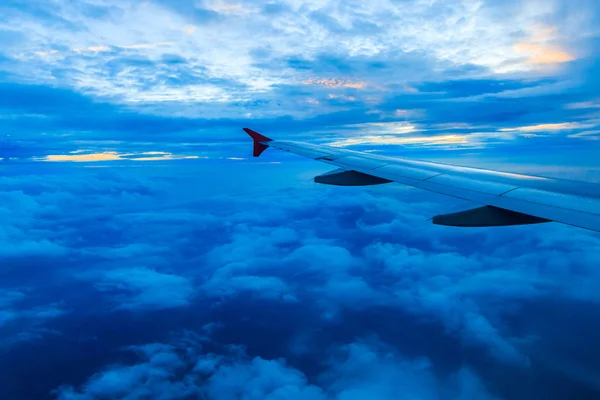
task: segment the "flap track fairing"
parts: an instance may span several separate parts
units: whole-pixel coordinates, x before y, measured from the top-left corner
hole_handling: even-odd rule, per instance
[[[533,224],[551,222],[550,220],[492,206],[483,206],[463,211],[454,213],[439,215],[433,217],[433,223],[439,225],[462,227],[481,227],[504,226]]]
[[[363,173],[352,170],[337,169],[316,177],[314,178],[314,182],[324,184],[340,186],[365,186],[383,184],[392,182],[392,181]]]

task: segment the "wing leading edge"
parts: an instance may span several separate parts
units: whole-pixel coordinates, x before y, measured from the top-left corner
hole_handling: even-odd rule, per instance
[[[395,182],[477,203],[473,208],[465,211],[435,216],[432,223],[444,225],[469,227],[519,225],[554,221],[600,232],[600,184],[513,173],[418,160],[388,157],[308,143],[272,140],[248,128],[243,128],[254,140],[254,156],[258,157],[266,148],[270,147],[296,154],[335,166],[336,170],[314,178],[317,183],[346,186],[361,186]]]

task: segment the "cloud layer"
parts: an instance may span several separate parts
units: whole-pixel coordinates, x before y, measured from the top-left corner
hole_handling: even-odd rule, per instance
[[[243,391],[261,396],[289,396],[352,399],[371,390],[384,400],[400,390],[424,398],[519,398],[535,394],[591,396],[599,387],[594,375],[599,369],[589,351],[599,327],[592,323],[600,303],[596,291],[599,238],[587,232],[558,225],[472,230],[438,227],[425,220],[454,206],[445,199],[393,185],[373,189],[331,188],[302,182],[311,163],[260,164],[255,162],[232,164],[225,160],[184,166],[175,161],[158,168],[81,168],[77,164],[61,165],[45,176],[17,169],[2,181],[4,193],[20,200],[10,207],[18,218],[5,220],[2,239],[22,244],[3,256],[2,332],[7,359],[21,359],[32,351],[47,351],[50,344],[78,367],[78,373],[65,364],[49,386],[28,388],[42,397],[58,387],[61,398],[126,398],[126,392],[137,398],[181,393],[181,399],[201,392],[218,399],[218,392],[233,398]],[[184,330],[194,337],[195,355],[173,349],[189,339],[173,339]],[[572,326],[580,326],[587,339],[571,342]],[[7,395],[24,396],[27,389],[6,385]],[[529,380],[535,373],[554,383],[543,387]],[[228,182],[212,178],[214,170],[228,171]],[[138,347],[157,342],[156,357]],[[520,395],[510,390],[515,380],[527,386]],[[77,359],[91,351],[105,353],[95,359]],[[119,349],[130,346],[141,356],[137,359]],[[0,375],[13,380],[15,371],[2,370]]]
[[[138,353],[139,361],[132,365],[114,366],[92,376],[80,390],[66,385],[57,390],[58,400],[111,399],[184,399],[194,397],[213,399],[271,399],[318,400],[333,399],[348,400],[365,398],[394,399],[400,396],[427,399],[459,398],[464,399],[492,399],[475,373],[465,368],[458,370],[444,381],[438,380],[429,361],[425,358],[408,360],[380,343],[356,342],[330,350],[328,367],[316,379],[320,384],[311,384],[304,373],[287,364],[284,359],[266,360],[260,357],[249,358],[243,351],[228,351],[229,355],[202,352],[202,346],[187,339],[183,347],[181,341],[175,345],[154,343],[140,346],[132,346],[127,350]]]

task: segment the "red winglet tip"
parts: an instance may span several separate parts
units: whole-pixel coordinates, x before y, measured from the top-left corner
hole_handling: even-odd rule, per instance
[[[256,142],[260,142],[271,141],[273,140],[261,134],[248,128],[243,128],[243,130]]]
[[[256,157],[258,157],[269,147],[265,145],[257,142],[254,143],[254,144],[253,152],[253,156]]]
[[[267,137],[266,137],[259,133],[248,128],[243,128],[243,130],[254,140],[253,156],[256,157],[260,156],[269,146],[262,144],[262,142],[268,142],[273,140]]]

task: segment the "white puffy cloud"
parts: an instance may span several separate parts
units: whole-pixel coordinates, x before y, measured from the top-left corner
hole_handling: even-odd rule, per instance
[[[30,342],[43,339],[49,335],[61,335],[62,333],[56,330],[47,328],[46,324],[53,320],[68,314],[63,304],[58,303],[50,303],[32,304],[31,300],[26,292],[22,290],[0,288],[0,336],[2,343],[0,346],[0,350],[5,351],[9,349],[16,344]]]
[[[384,400],[402,398],[415,398],[427,400],[442,399],[493,399],[477,375],[467,367],[463,367],[456,371],[444,380],[437,376],[430,361],[426,358],[408,359],[394,352],[378,343],[356,342],[340,348],[330,371],[325,373],[324,378],[330,386],[330,390],[335,391],[335,399],[342,400],[355,400],[369,398]]]
[[[90,378],[83,390],[79,392],[68,386],[63,387],[58,390],[58,399],[65,400],[125,399],[130,400],[149,398],[156,399],[183,399],[199,393],[198,388],[194,382],[189,379],[177,379],[177,372],[186,366],[185,361],[181,359],[172,346],[161,344],[150,344],[143,346],[132,346],[131,349],[139,353],[142,361],[136,365],[110,367],[103,371],[96,374]]]
[[[58,400],[141,399],[181,399],[196,397],[218,400],[253,399],[283,400],[351,400],[369,398],[380,400],[403,398],[417,398],[426,400],[447,399],[493,399],[477,375],[470,368],[463,367],[446,377],[438,376],[428,359],[423,358],[409,359],[376,341],[371,343],[360,341],[331,349],[324,357],[323,370],[315,380],[320,384],[310,383],[306,375],[282,359],[269,360],[259,357],[251,358],[243,354],[230,353],[222,355],[203,352],[200,345],[188,342],[186,346],[161,344],[156,343],[128,348],[138,353],[140,360],[134,365],[110,366],[92,376],[78,389],[71,386],[63,386],[57,390]]]
[[[376,331],[394,355],[398,347],[414,345],[414,338],[391,344],[388,325],[396,322],[439,344],[443,337],[445,349],[513,371],[535,369],[541,353],[549,353],[562,365],[582,362],[552,353],[552,345],[557,329],[547,330],[544,323],[561,324],[547,314],[524,327],[516,322],[528,315],[520,308],[543,304],[550,298],[568,308],[576,301],[593,309],[599,304],[594,282],[598,281],[597,257],[598,235],[557,225],[470,230],[433,226],[426,219],[449,208],[439,197],[392,185],[375,188],[329,188],[300,182],[302,165],[284,163],[276,167],[284,176],[261,177],[267,190],[246,187],[256,179],[256,170],[243,163],[229,182],[219,183],[203,165],[151,169],[142,172],[118,169],[91,169],[68,166],[62,174],[39,177],[30,174],[3,178],[8,189],[20,187],[23,207],[14,211],[23,218],[8,219],[2,229],[15,237],[26,237],[29,230],[60,245],[64,253],[38,256],[33,270],[27,252],[10,258],[10,268],[2,271],[7,279],[43,293],[47,305],[64,298],[65,304],[50,308],[27,307],[41,316],[58,316],[51,311],[71,309],[81,302],[87,305],[68,321],[118,308],[139,311],[139,318],[151,318],[165,308],[180,315],[206,315],[249,333],[245,340],[257,346],[258,337],[274,335],[285,328],[297,330],[297,337],[282,336],[269,346],[275,357],[267,357],[260,351],[251,355],[271,359],[295,354],[313,360],[329,346],[341,345],[336,329],[357,337]],[[223,363],[218,353],[203,360],[184,361],[199,376],[215,375]],[[128,376],[125,386],[147,381],[151,375],[146,367],[126,367],[118,371]],[[415,348],[429,359],[426,370],[434,370],[443,356],[421,344]],[[12,325],[17,307],[3,307],[2,321]],[[14,305],[22,289],[8,289],[6,298]],[[163,366],[159,378],[180,374]],[[175,386],[184,393],[195,389],[186,383]],[[85,394],[64,390],[72,396]],[[184,325],[194,321],[186,316]]]
[[[144,268],[130,268],[128,269],[114,269],[102,272],[93,272],[88,277],[84,272],[83,279],[91,279],[98,290],[104,292],[115,293],[113,297],[117,308],[132,310],[144,310],[180,307],[189,305],[194,292],[191,282],[187,279],[177,275],[167,274]]]
[[[541,231],[536,227],[519,227],[496,230],[455,230],[426,224],[417,205],[388,197],[375,197],[365,192],[355,193],[350,197],[336,190],[326,194],[314,193],[316,199],[294,197],[284,204],[290,219],[285,224],[296,229],[295,246],[291,248],[271,241],[264,227],[278,224],[279,211],[257,206],[261,211],[259,220],[249,216],[252,226],[243,225],[235,230],[230,240],[211,250],[208,267],[216,269],[207,285],[214,286],[216,277],[224,294],[243,293],[246,289],[236,284],[235,276],[246,280],[249,274],[269,275],[286,284],[286,289],[301,301],[308,299],[322,307],[324,319],[332,318],[343,310],[359,310],[370,307],[396,307],[417,317],[432,318],[442,324],[448,333],[461,339],[466,346],[486,348],[495,359],[524,367],[529,364],[528,356],[522,352],[519,339],[514,337],[502,322],[503,316],[511,314],[514,304],[555,295],[566,299],[586,297],[587,302],[596,302],[596,296],[589,291],[589,285],[570,270],[585,271],[584,276],[596,281],[595,254],[599,245],[597,236],[586,232],[575,231],[572,240],[568,239],[570,228],[552,225]],[[306,224],[316,227],[326,213],[328,224],[311,231],[302,231]],[[314,207],[309,216],[294,217],[306,207]],[[580,246],[581,240],[587,241],[586,247]],[[415,224],[419,224],[418,230],[411,229]],[[548,275],[552,268],[557,275]],[[385,193],[385,188],[374,192]]]

